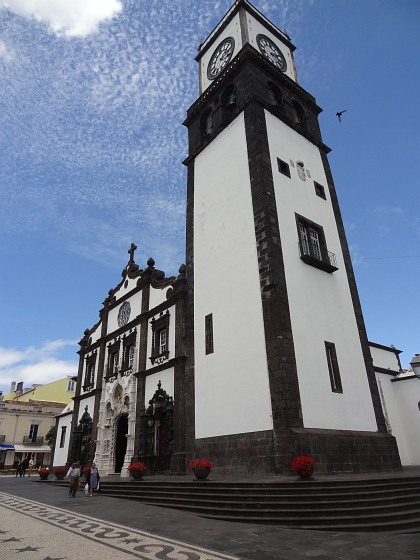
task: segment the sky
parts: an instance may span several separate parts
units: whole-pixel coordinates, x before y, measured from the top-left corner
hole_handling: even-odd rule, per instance
[[[187,155],[187,132],[182,124],[188,108],[198,97],[198,67],[194,59],[200,42],[206,38],[231,5],[231,0],[0,0],[0,389],[7,393],[11,382],[44,383],[77,373],[78,343],[85,329],[95,324],[107,292],[119,283],[132,241],[138,246],[135,259],[142,269],[150,256],[167,276],[174,275],[185,260],[185,223],[186,169],[181,162]],[[420,4],[417,0],[254,0],[253,4],[290,37],[296,47],[295,59],[300,85],[315,97],[323,110],[319,118],[324,142],[333,149],[329,157],[352,257],[369,340],[402,350],[401,361],[404,368],[420,350],[419,326],[420,230],[420,121],[420,41],[418,37]],[[335,113],[345,109],[341,124]]]

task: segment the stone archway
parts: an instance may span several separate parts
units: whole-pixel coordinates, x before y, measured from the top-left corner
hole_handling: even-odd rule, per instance
[[[127,446],[128,422],[128,415],[124,414],[118,418],[116,423],[115,452],[115,473],[121,473],[124,462]]]

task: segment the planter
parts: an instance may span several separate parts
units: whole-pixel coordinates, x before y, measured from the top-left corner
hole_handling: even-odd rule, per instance
[[[207,467],[199,467],[201,468],[195,467],[197,468],[192,468],[192,471],[197,479],[200,480],[206,480],[209,475],[211,471],[211,469]]]
[[[39,474],[39,475],[42,481],[43,480],[47,480],[49,475],[49,473],[43,473]]]
[[[57,480],[64,480],[65,475],[66,473],[64,472],[62,473],[55,473],[55,476]]]
[[[299,479],[302,480],[310,480],[312,479],[313,469],[312,471],[303,473],[298,473]]]
[[[139,471],[133,470],[131,470],[130,473],[131,477],[136,480],[141,480],[143,477],[143,473]]]

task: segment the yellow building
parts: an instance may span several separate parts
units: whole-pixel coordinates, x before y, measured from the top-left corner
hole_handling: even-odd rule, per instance
[[[75,382],[72,376],[67,376],[67,377],[42,385],[33,385],[28,389],[24,389],[22,381],[19,383],[13,382],[9,393],[3,397],[3,401],[23,402],[27,402],[35,400],[40,401],[64,403],[69,403],[74,396],[75,392]]]

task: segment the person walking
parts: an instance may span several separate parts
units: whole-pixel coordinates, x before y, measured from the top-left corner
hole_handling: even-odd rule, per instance
[[[19,461],[16,467],[16,477],[21,476],[22,476],[22,463],[19,459]]]
[[[28,476],[29,478],[31,475],[31,474],[34,464],[33,456],[32,455],[29,461]]]
[[[89,491],[89,496],[93,498],[94,491],[98,488],[100,477],[98,470],[95,463],[92,463],[92,465],[86,478],[86,481],[88,485]]]
[[[21,466],[21,476],[25,477],[26,471],[28,469],[29,465],[29,460],[30,459],[26,458],[22,461]]]
[[[69,497],[75,497],[79,486],[79,481],[81,472],[80,461],[76,460],[69,469],[67,473],[66,478],[70,478]]]

